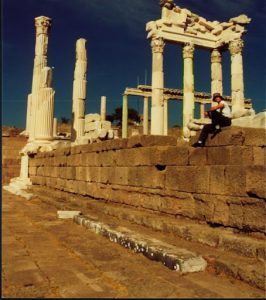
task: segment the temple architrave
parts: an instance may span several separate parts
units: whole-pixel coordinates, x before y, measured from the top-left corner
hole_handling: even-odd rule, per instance
[[[208,49],[210,52],[211,86],[211,95],[215,92],[223,93],[222,70],[222,52],[230,50],[231,59],[231,82],[232,112],[239,117],[245,115],[244,98],[243,64],[242,53],[244,45],[243,39],[243,35],[246,31],[244,26],[252,20],[245,15],[241,15],[224,22],[213,21],[209,21],[185,8],[181,8],[174,3],[173,0],[160,0],[161,12],[161,19],[155,21],[151,21],[146,24],[147,38],[151,40],[152,58],[152,96],[151,119],[151,134],[156,135],[161,135],[165,134],[164,126],[164,119],[166,115],[163,95],[164,83],[163,54],[166,43],[180,44],[183,48],[183,62],[184,66],[183,79],[183,134],[184,138],[190,138],[190,131],[187,125],[190,121],[194,119],[195,100],[194,91],[194,74],[193,69],[194,55],[198,48]]]

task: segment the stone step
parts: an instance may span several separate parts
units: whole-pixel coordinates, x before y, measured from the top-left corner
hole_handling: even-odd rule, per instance
[[[265,239],[264,235],[260,235],[253,233],[254,236],[246,234],[237,233],[235,229],[223,227],[213,227],[205,223],[200,223],[187,219],[177,218],[167,215],[167,216],[157,213],[144,210],[138,210],[129,206],[118,204],[108,202],[108,205],[103,205],[103,202],[91,199],[87,201],[88,198],[81,196],[74,196],[74,199],[66,193],[47,189],[45,190],[47,194],[54,197],[57,192],[60,196],[65,194],[68,198],[68,202],[77,205],[76,197],[80,197],[84,201],[80,201],[77,207],[81,205],[85,205],[85,209],[89,205],[90,210],[98,211],[117,218],[121,220],[126,220],[133,223],[164,232],[172,233],[176,236],[186,239],[186,240],[196,242],[224,250],[234,252],[241,255],[257,259],[263,261],[266,259]]]
[[[136,253],[140,253],[152,260],[159,261],[169,268],[183,273],[204,271],[208,263],[198,254],[183,248],[178,248],[162,241],[148,236],[144,234],[140,234],[128,229],[129,228],[118,226],[111,226],[98,221],[92,216],[87,215],[85,216],[75,216],[73,221],[87,228],[92,230],[96,233],[108,238],[111,241],[119,244],[134,251]]]
[[[61,210],[79,210],[83,213],[83,217],[88,216],[90,220],[99,222],[113,228],[113,226],[121,226],[126,228],[135,234],[140,234],[155,238],[161,242],[169,244],[178,249],[182,248],[197,254],[207,261],[207,271],[217,274],[223,274],[243,281],[261,289],[265,289],[265,265],[263,253],[265,252],[265,240],[261,238],[249,237],[234,233],[231,229],[213,228],[209,227],[208,224],[199,224],[194,221],[188,220],[178,220],[146,211],[123,207],[101,201],[97,201],[89,198],[57,191],[48,188],[32,186],[31,191],[39,196],[44,202]]]

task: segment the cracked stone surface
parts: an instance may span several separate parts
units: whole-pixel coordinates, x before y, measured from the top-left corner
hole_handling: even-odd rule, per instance
[[[218,298],[222,297],[245,298],[264,298],[264,292],[239,281],[220,276],[215,276],[207,272],[191,273],[184,275],[164,267],[161,263],[151,261],[100,236],[76,224],[71,220],[57,219],[57,208],[51,204],[44,203],[37,197],[27,201],[23,198],[3,190],[2,215],[2,297],[22,298],[26,297],[43,298],[69,298],[73,297],[100,298],[108,297],[115,298],[137,297],[172,298]]]

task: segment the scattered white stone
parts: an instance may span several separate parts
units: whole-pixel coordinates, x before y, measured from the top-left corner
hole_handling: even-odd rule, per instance
[[[59,219],[65,219],[74,218],[76,216],[81,214],[81,212],[79,211],[57,211],[57,215]]]

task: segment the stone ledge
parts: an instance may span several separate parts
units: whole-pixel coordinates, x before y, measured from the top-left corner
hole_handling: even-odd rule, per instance
[[[74,222],[94,231],[96,233],[108,238],[111,241],[119,244],[124,247],[132,250],[137,253],[141,253],[148,258],[152,260],[159,261],[169,268],[183,273],[204,271],[207,266],[207,262],[199,255],[195,253],[182,248],[178,248],[166,243],[148,236],[138,234],[124,227],[117,227],[113,228],[103,223],[96,221],[94,217],[86,216],[74,216]]]

